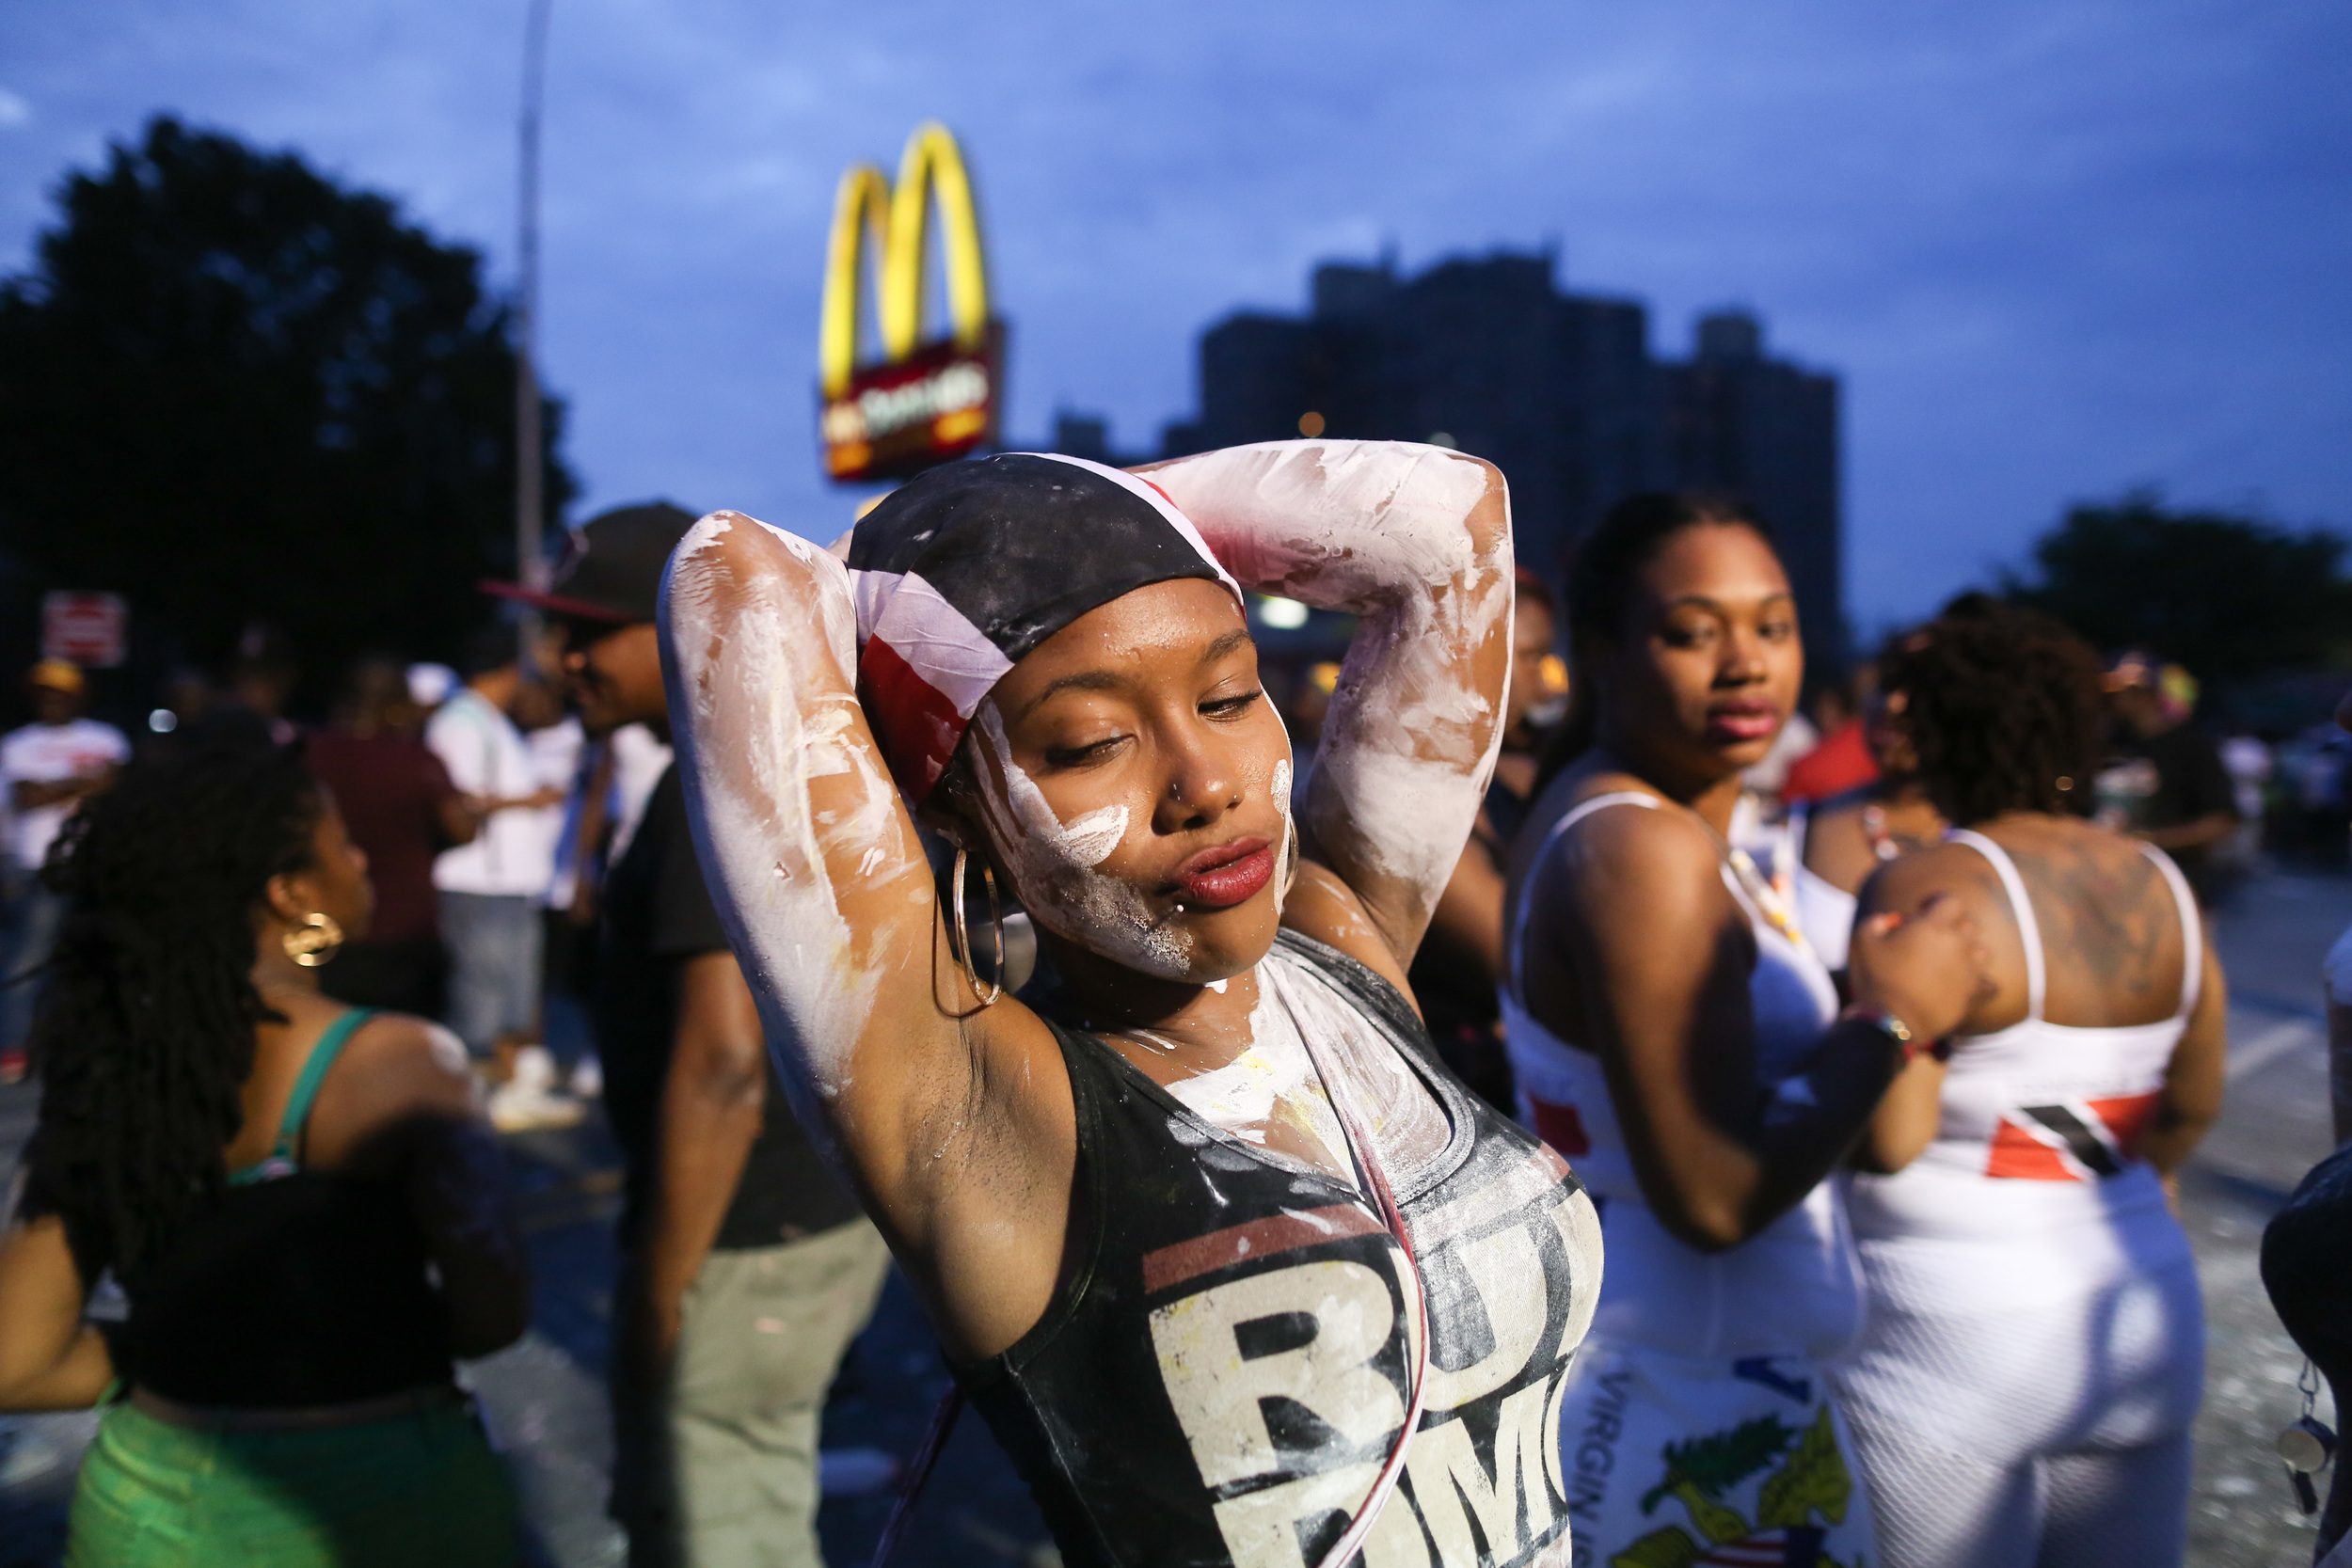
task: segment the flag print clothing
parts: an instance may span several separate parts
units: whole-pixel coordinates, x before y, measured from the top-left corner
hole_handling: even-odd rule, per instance
[[[1858,1484],[1823,1364],[1847,1351],[1861,1329],[1861,1285],[1837,1180],[1826,1180],[1741,1245],[1703,1254],[1672,1236],[1644,1199],[1598,1058],[1555,1037],[1513,993],[1504,996],[1507,1039],[1527,1120],[1573,1161],[1599,1207],[1610,1268],[1591,1334],[1572,1370],[1562,1414],[1563,1469],[1578,1568],[1689,1568],[1690,1564],[1766,1562],[1850,1567],[1876,1560],[1869,1506]],[[1728,860],[1721,877],[1750,923],[1757,953],[1748,985],[1758,1072],[1767,1084],[1786,1078],[1822,1037],[1838,1006],[1831,975],[1786,912],[1764,902],[1770,892]],[[1597,795],[1560,817],[1553,835],[1611,806],[1674,810],[1657,797],[1630,791]]]
[[[1070,1275],[1042,1320],[1009,1351],[963,1374],[965,1389],[1036,1495],[1067,1562],[1087,1567],[1319,1568],[1365,1504],[1404,1433],[1416,1353],[1426,1344],[1425,1395],[1398,1481],[1352,1560],[1370,1568],[1544,1568],[1566,1562],[1569,1536],[1556,1429],[1568,1362],[1589,1321],[1600,1272],[1597,1219],[1581,1185],[1556,1154],[1468,1093],[1441,1067],[1425,1031],[1395,990],[1352,958],[1285,930],[1260,973],[1301,1023],[1337,1020],[1359,1048],[1399,1052],[1446,1116],[1445,1145],[1414,1169],[1383,1161],[1414,1252],[1409,1261],[1371,1197],[1346,1183],[1219,1131],[1092,1036],[1055,1023],[1073,1086],[1080,1144]]]
[[[2042,1560],[2081,1568],[2157,1568],[2181,1561],[2191,1428],[2203,1376],[2201,1303],[2189,1244],[2136,1141],[2158,1110],[2167,1069],[2198,1002],[2202,932],[2190,889],[2161,849],[2141,846],[2172,888],[2184,939],[2185,984],[2173,1017],[2136,1027],[2064,1027],[2042,1018],[2047,969],[2032,903],[2010,858],[1989,837],[1960,830],[1948,836],[1985,856],[2005,885],[2026,956],[2028,1003],[2026,1020],[1996,1034],[1954,1038],[1935,1141],[1899,1174],[1854,1178],[1850,1205],[1868,1292],[1867,1331],[1839,1380],[1892,1568],[1997,1568]]]
[[[1596,1338],[1581,1351],[1561,1433],[1577,1568],[1862,1568],[1878,1564],[1869,1509],[1849,1454],[1853,1447],[1819,1367],[1802,1355],[1698,1358]]]

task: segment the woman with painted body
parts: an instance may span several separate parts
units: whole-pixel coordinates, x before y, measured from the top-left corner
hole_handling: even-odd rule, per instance
[[[2202,1317],[2192,1255],[2162,1187],[2220,1109],[2226,1047],[2224,982],[2184,878],[2162,850],[2083,821],[2101,749],[2100,669],[2090,649],[2042,616],[2010,611],[1946,616],[1902,644],[1887,669],[1889,689],[1908,693],[1905,726],[1934,803],[1957,826],[1945,845],[1894,861],[1864,890],[1865,915],[1940,895],[1968,912],[1988,935],[1993,987],[1968,1008],[1947,1057],[1912,1063],[1884,1100],[1863,1148],[1850,1204],[1868,1292],[1867,1328],[1856,1357],[1837,1374],[1879,1516],[1883,1557],[1894,1568],[2090,1568],[2179,1564],[2184,1549],[2191,1424],[2201,1394]]]
[[[831,555],[733,513],[705,518],[674,556],[665,599],[665,656],[697,844],[800,1113],[829,1143],[909,1273],[969,1393],[1030,1484],[1072,1563],[1463,1565],[1566,1562],[1568,1542],[1553,1422],[1599,1275],[1592,1208],[1561,1161],[1444,1073],[1404,990],[1404,973],[1476,813],[1497,744],[1509,653],[1512,571],[1506,492],[1491,467],[1438,448],[1323,440],[1241,448],[1155,467],[1145,481],[1079,460],[1017,453],[931,470],[882,501]],[[1298,824],[1290,816],[1291,748],[1258,684],[1241,592],[1275,592],[1360,618]],[[999,874],[1038,923],[1048,976],[1002,1001],[959,963],[907,803],[959,846],[958,896]]]
[[[1754,863],[1725,842],[1744,769],[1767,751],[1795,703],[1803,656],[1786,575],[1763,532],[1727,502],[1653,494],[1621,503],[1581,546],[1568,579],[1578,709],[1516,854],[1506,1027],[1528,1119],[1576,1164],[1600,1206],[1610,1264],[1597,1314],[1563,1403],[1564,1472],[1583,1560],[1637,1568],[1707,1561],[1876,1562],[1867,1509],[1821,1369],[1859,1329],[1859,1285],[1833,1172],[1908,1053],[1956,1023],[1982,968],[1971,926],[1948,901],[1866,920],[1854,934],[1851,972],[1859,1009],[1841,1020],[1830,974]]]

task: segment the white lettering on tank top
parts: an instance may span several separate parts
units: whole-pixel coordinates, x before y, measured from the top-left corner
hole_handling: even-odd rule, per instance
[[[1408,1220],[1438,1329],[1424,1421],[1408,1452],[1405,1478],[1363,1547],[1364,1568],[1478,1568],[1482,1564],[1536,1565],[1566,1560],[1566,1506],[1555,1437],[1566,1361],[1589,1322],[1599,1272],[1598,1225],[1588,1200],[1562,1190],[1557,1158],[1545,1151],[1464,1196]],[[1382,1274],[1359,1262],[1304,1261],[1196,1292],[1152,1311],[1149,1323],[1167,1390],[1206,1486],[1238,1493],[1214,1505],[1216,1520],[1236,1568],[1311,1568],[1302,1544],[1310,1528],[1363,1502],[1405,1413],[1404,1389],[1376,1363],[1398,1331],[1399,1298]],[[1169,1250],[1198,1260],[1167,1268],[1205,1272],[1327,1237],[1335,1214],[1359,1235],[1367,1224],[1346,1206],[1244,1226]],[[1541,1233],[1549,1231],[1565,1249],[1577,1294],[1547,1361],[1537,1365],[1553,1308]],[[1287,1401],[1311,1413],[1327,1434],[1311,1451],[1277,1444],[1266,1401]],[[1466,1407],[1498,1395],[1491,1449],[1462,1416]],[[1402,1317],[1408,1344],[1423,1331],[1418,1303],[1406,1297]]]

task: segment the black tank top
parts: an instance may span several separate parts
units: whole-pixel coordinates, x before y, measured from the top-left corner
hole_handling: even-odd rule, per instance
[[[1097,1037],[1053,1023],[1073,1084],[1079,1146],[1073,1270],[1042,1320],[1009,1352],[961,1374],[967,1392],[1033,1491],[1072,1565],[1231,1565],[1239,1568],[1315,1568],[1363,1502],[1397,1438],[1408,1402],[1407,1338],[1421,1317],[1399,1250],[1372,1202],[1346,1184],[1277,1160],[1200,1119]],[[1568,1539],[1556,1428],[1567,1360],[1590,1321],[1599,1280],[1598,1223],[1580,1183],[1555,1153],[1469,1094],[1445,1070],[1403,997],[1364,966],[1287,930],[1266,961],[1381,1026],[1437,1098],[1452,1127],[1447,1148],[1422,1170],[1391,1173],[1429,1296],[1428,1399],[1403,1475],[1359,1557],[1371,1568],[1565,1563]]]
[[[336,1020],[315,1046],[289,1103],[272,1157],[235,1175],[217,1203],[193,1215],[128,1292],[131,1313],[109,1340],[116,1366],[125,1380],[181,1403],[215,1408],[279,1409],[341,1405],[450,1380],[451,1365],[445,1306],[427,1275],[427,1252],[401,1180],[303,1169],[297,1159],[313,1093],[345,1041],[370,1014],[357,1009]]]

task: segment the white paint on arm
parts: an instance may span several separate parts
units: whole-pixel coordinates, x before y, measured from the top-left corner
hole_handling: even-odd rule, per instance
[[[856,1077],[858,1051],[884,980],[894,967],[929,958],[932,908],[928,864],[858,706],[854,685],[856,621],[845,567],[818,546],[734,513],[707,515],[682,539],[667,572],[661,609],[664,676],[690,819],[708,886],[759,1007],[770,1049],[803,1118],[820,1126]]]
[[[1302,440],[1235,448],[1174,462],[1150,471],[1244,586],[1360,618],[1327,717],[1303,811],[1316,844],[1375,913],[1401,958],[1416,944],[1472,825],[1502,739],[1501,694],[1506,684],[1514,572],[1505,498],[1501,527],[1482,524],[1476,515],[1501,480],[1487,466],[1443,449],[1401,443]],[[1475,655],[1500,638],[1502,665],[1481,676]]]

